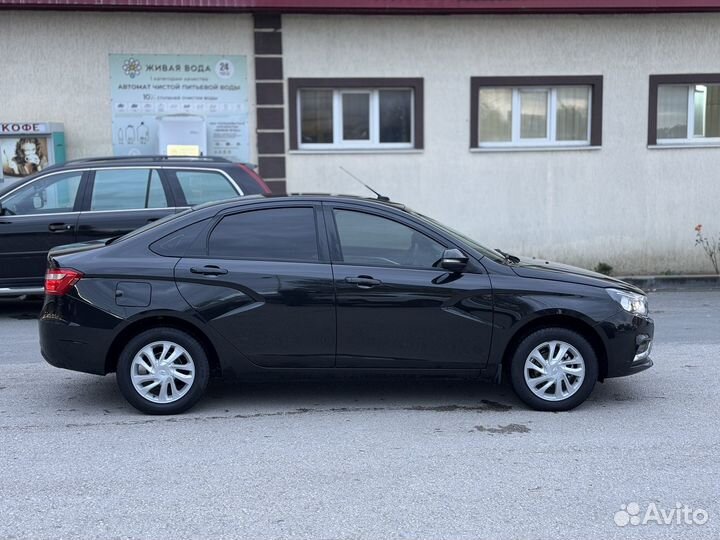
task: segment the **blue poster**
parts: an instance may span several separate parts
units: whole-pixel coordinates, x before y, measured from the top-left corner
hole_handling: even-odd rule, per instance
[[[110,54],[113,153],[118,156],[133,155],[205,155],[222,157],[235,161],[247,162],[250,158],[248,116],[247,67],[246,56]]]

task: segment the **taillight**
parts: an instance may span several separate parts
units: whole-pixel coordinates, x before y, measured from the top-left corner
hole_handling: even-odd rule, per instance
[[[82,273],[72,269],[58,268],[60,269],[48,269],[45,276],[45,293],[49,295],[64,295],[83,277]]]

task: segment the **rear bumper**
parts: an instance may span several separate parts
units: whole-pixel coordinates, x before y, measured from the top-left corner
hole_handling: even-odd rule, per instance
[[[39,327],[41,354],[48,363],[56,367],[93,374],[105,375],[105,349],[93,341],[88,335],[87,329],[68,325],[62,322],[39,320]]]
[[[102,312],[88,313],[89,307],[68,297],[60,297],[56,299],[46,300],[38,322],[40,346],[42,355],[48,363],[56,367],[88,373],[102,375],[106,374],[106,358],[111,342],[112,332],[100,325],[91,326],[87,325],[79,325],[68,320],[62,313],[71,313],[80,319],[84,319],[93,314],[96,321],[104,319]]]
[[[653,366],[653,362],[650,356],[654,335],[654,323],[651,318],[635,316],[625,311],[621,311],[601,324],[600,328],[604,335],[604,339],[607,345],[607,378],[627,376],[643,371]]]

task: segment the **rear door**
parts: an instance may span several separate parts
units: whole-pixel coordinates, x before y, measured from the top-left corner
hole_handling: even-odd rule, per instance
[[[263,204],[224,215],[213,224],[202,255],[182,258],[176,266],[175,275],[180,292],[206,322],[233,344],[246,359],[259,366],[271,368],[333,367],[335,359],[335,313],[333,279],[320,205],[309,203],[294,204],[285,202],[274,205]]]
[[[12,286],[42,287],[47,253],[50,249],[59,245],[75,242],[81,196],[86,176],[83,171],[74,171],[49,174],[28,183],[9,193],[2,199],[3,213],[0,217],[0,288]]]
[[[114,168],[95,170],[90,176],[78,225],[77,241],[86,241],[122,235],[176,211],[171,190],[160,169],[144,167],[132,168]]]

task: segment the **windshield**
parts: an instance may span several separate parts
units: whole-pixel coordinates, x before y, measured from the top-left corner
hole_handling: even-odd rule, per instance
[[[496,251],[488,248],[482,245],[465,235],[433,219],[407,208],[405,209],[414,216],[428,223],[444,232],[450,236],[458,239],[464,243],[467,244],[484,256],[485,256],[496,262],[502,262],[506,259]]]
[[[128,239],[167,222],[184,215],[192,211],[192,208],[188,208],[178,213],[168,215],[155,221],[149,223],[122,236],[112,239],[110,243],[114,243]]]

